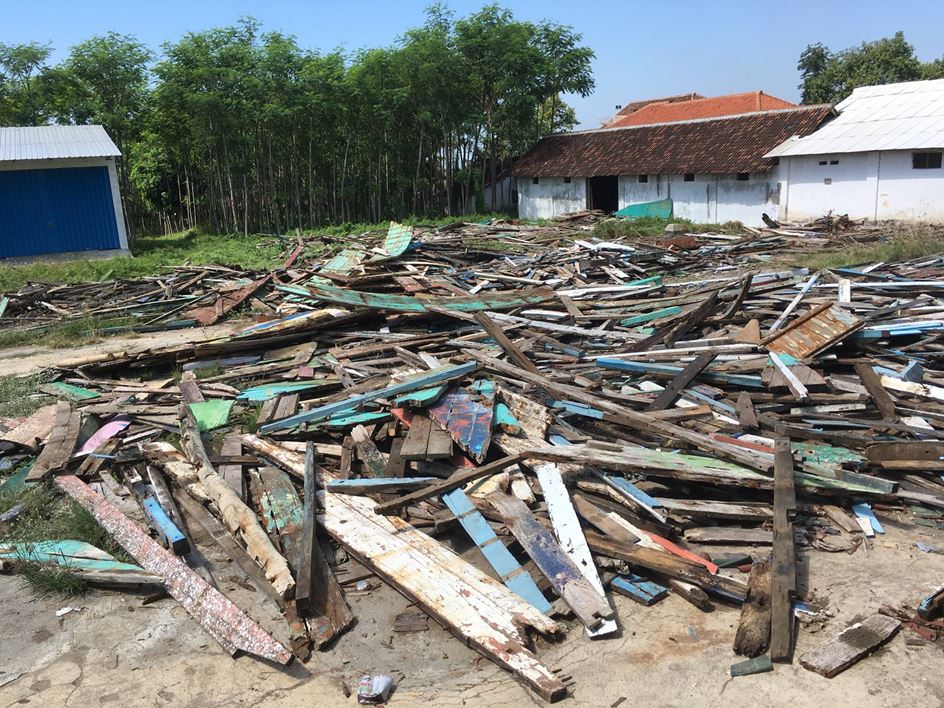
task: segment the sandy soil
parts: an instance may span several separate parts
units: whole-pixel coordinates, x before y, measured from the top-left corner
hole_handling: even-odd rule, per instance
[[[391,672],[400,682],[390,705],[468,705],[513,706],[543,703],[506,674],[431,622],[428,632],[393,633],[393,617],[410,607],[407,601],[377,580],[375,590],[348,595],[358,623],[332,649],[285,670],[245,657],[230,659],[171,598],[145,606],[137,596],[98,592],[71,601],[35,597],[16,577],[0,577],[0,602],[4,619],[0,633],[0,705],[231,706],[356,705],[342,693],[341,681],[354,688],[363,672]],[[944,641],[916,646],[905,641],[914,634],[903,632],[878,652],[830,681],[795,664],[779,666],[771,673],[732,679],[728,667],[740,659],[731,651],[739,610],[723,606],[705,615],[675,595],[648,609],[615,595],[622,632],[618,638],[591,641],[578,626],[571,626],[566,639],[555,644],[538,641],[538,653],[548,664],[574,677],[574,693],[562,706],[756,706],[854,705],[859,708],[901,705],[944,706]],[[836,635],[844,626],[876,611],[882,603],[914,603],[944,581],[944,556],[918,552],[916,539],[944,546],[944,533],[886,522],[887,534],[854,554],[802,553],[800,583],[836,615],[816,634],[801,625],[796,656]],[[211,553],[220,586],[261,623],[285,640],[277,609],[257,592],[249,591],[238,569]],[[54,610],[67,605],[83,608],[57,619]]]

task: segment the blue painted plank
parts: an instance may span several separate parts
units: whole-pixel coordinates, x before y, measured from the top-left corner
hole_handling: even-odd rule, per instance
[[[602,420],[604,416],[602,412],[584,404],[576,402],[563,400],[553,400],[550,405],[555,408],[561,408],[568,412],[592,419]]]
[[[867,519],[876,533],[881,534],[886,532],[872,510],[868,503],[863,502],[861,503],[853,504],[852,508],[857,517],[863,518]]]
[[[543,613],[550,613],[551,605],[541,592],[528,572],[524,570],[495,534],[485,519],[472,503],[462,489],[457,488],[441,496],[442,500],[458,520],[464,529],[480,549],[488,562],[508,588]]]
[[[150,520],[165,542],[168,548],[177,555],[184,555],[190,551],[189,543],[186,538],[169,517],[154,497],[148,496],[143,503],[143,507]]]
[[[397,478],[368,478],[328,480],[327,485],[328,491],[338,493],[359,494],[385,491],[391,489],[410,489],[421,488],[431,482],[440,479],[433,477],[409,477]]]
[[[661,502],[642,491],[625,478],[611,475],[604,475],[609,483],[617,487],[622,491],[635,499],[641,503],[653,508],[657,508],[662,506]]]
[[[611,583],[612,589],[646,606],[650,606],[663,599],[668,595],[668,588],[631,572],[614,578]]]
[[[625,360],[611,357],[602,357],[597,360],[598,365],[604,368],[612,369],[634,373],[660,373],[674,376],[683,371],[683,367],[647,362]],[[766,389],[766,385],[761,380],[759,376],[742,375],[714,372],[706,370],[697,377],[702,380],[723,384],[737,385],[746,388]]]
[[[352,410],[365,403],[379,399],[389,397],[427,387],[434,384],[462,377],[475,371],[477,367],[476,361],[462,364],[440,367],[410,378],[400,383],[395,384],[370,392],[353,396],[341,401],[321,406],[293,416],[261,426],[260,432],[267,434],[273,431],[293,427],[304,422],[317,422],[333,415]]]

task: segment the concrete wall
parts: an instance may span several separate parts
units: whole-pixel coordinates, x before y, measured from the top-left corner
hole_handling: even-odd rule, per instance
[[[496,186],[496,204],[492,205],[492,192],[490,184],[486,184],[483,197],[484,207],[486,211],[513,213],[517,205],[517,191],[516,178],[510,176],[506,176],[499,179]]]
[[[542,177],[538,179],[538,184],[534,184],[531,177],[521,177],[517,179],[518,195],[518,214],[521,219],[540,219],[549,218],[566,213],[586,209],[586,183],[584,178],[574,177],[566,184],[563,177]]]
[[[674,216],[698,223],[723,223],[729,221],[739,221],[750,226],[762,225],[761,213],[766,213],[776,219],[778,214],[779,188],[776,173],[750,174],[747,181],[737,180],[736,175],[719,175],[695,174],[694,182],[686,182],[683,175],[649,175],[647,183],[639,183],[637,175],[620,176],[620,208],[636,203],[669,198],[673,200]]]
[[[944,224],[944,169],[913,169],[911,150],[789,157],[781,158],[780,173],[784,183],[783,217],[790,221],[807,221],[815,219],[830,211],[836,214],[847,214],[853,219],[918,221]]]

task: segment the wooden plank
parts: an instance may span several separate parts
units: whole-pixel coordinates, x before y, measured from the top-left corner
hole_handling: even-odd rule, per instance
[[[507,588],[528,602],[542,613],[551,613],[552,606],[541,592],[531,575],[523,568],[496,535],[494,531],[462,489],[456,488],[442,495],[441,499],[480,550],[487,561]]]
[[[626,573],[613,578],[610,585],[613,590],[645,606],[650,606],[663,599],[668,595],[668,588],[632,573]]]
[[[247,492],[242,463],[227,463],[218,468],[219,474],[241,499],[244,503],[247,498]],[[238,433],[231,432],[224,437],[221,449],[221,455],[229,457],[242,456],[242,448]]]
[[[430,460],[451,458],[453,454],[453,439],[448,432],[439,427],[438,423],[432,422],[429,435],[426,455],[426,459]]]
[[[309,443],[306,452],[305,466],[303,527],[299,545],[298,567],[295,595],[296,607],[304,616],[317,613],[326,618],[330,631],[317,633],[319,648],[353,624],[354,616],[346,602],[336,578],[322,552],[317,537],[317,520],[316,477],[313,445]]]
[[[902,624],[899,620],[880,614],[876,614],[863,621],[849,626],[832,640],[804,654],[800,659],[800,664],[805,668],[820,674],[828,678],[832,678],[865,657],[893,637]]]
[[[386,466],[386,461],[377,448],[366,428],[362,425],[357,425],[351,430],[351,434],[357,454],[358,459],[362,462],[364,473],[370,477],[384,477]]]
[[[57,415],[57,404],[50,404],[40,408],[31,415],[23,422],[7,432],[0,432],[0,441],[10,442],[33,451],[37,450],[42,442],[49,436],[55,424]]]
[[[595,564],[567,489],[564,484],[558,466],[552,463],[541,463],[533,466],[540,483],[554,532],[564,553],[571,559],[586,581],[605,599],[605,593]],[[592,637],[606,636],[619,630],[616,620],[609,619],[602,622],[594,629],[587,628],[588,634]]]
[[[59,401],[57,405],[55,422],[40,454],[26,478],[26,482],[36,482],[43,479],[53,472],[65,468],[77,444],[81,426],[81,412],[73,408],[71,403],[67,401]]]
[[[204,402],[206,400],[198,384],[194,371],[184,371],[178,384],[178,388],[184,401],[188,403]]]
[[[468,468],[457,471],[448,478],[418,490],[386,502],[377,505],[374,509],[375,513],[383,515],[396,513],[401,509],[412,504],[441,495],[455,488],[463,486],[471,481],[497,473],[517,463],[522,459],[522,455],[514,454],[478,467]]]
[[[474,372],[477,367],[475,361],[461,364],[442,367],[413,376],[402,382],[393,384],[377,390],[348,397],[340,401],[317,407],[290,417],[261,426],[260,432],[265,433],[292,427],[305,422],[317,422],[339,413],[354,410],[365,403],[428,387],[435,384],[463,377]]]
[[[739,655],[755,657],[763,653],[768,645],[771,626],[771,578],[772,562],[769,555],[752,564],[747,596],[742,606],[738,628],[734,640],[734,652]]]
[[[717,543],[734,545],[747,544],[769,545],[773,543],[773,535],[771,531],[764,529],[746,529],[737,527],[721,526],[695,527],[686,529],[684,535],[685,540],[695,543]]]
[[[673,378],[653,402],[647,407],[647,411],[657,411],[665,409],[672,405],[684,389],[715,359],[716,354],[709,352],[701,353],[679,373]]]
[[[415,415],[412,420],[404,442],[399,454],[404,460],[415,461],[426,460],[427,451],[428,447],[432,424],[429,418],[424,415]]]
[[[282,664],[289,664],[293,656],[285,647],[275,640],[227,598],[188,568],[184,563],[154,541],[139,527],[131,521],[112,504],[93,492],[86,484],[73,475],[66,475],[55,478],[57,485],[70,497],[89,511],[103,528],[146,570],[162,577],[164,587],[205,630],[230,653],[244,652]]]
[[[561,548],[547,529],[541,525],[522,501],[510,495],[497,491],[488,495],[487,499],[495,508],[509,529],[561,597],[588,629],[593,629],[614,615],[604,595],[588,582],[574,562]]]
[[[783,377],[789,390],[797,402],[803,402],[807,401],[809,397],[809,393],[807,389],[793,373],[777,353],[771,351],[769,354],[769,359]]]
[[[774,332],[780,328],[787,318],[802,300],[816,282],[820,276],[819,272],[812,275],[808,280],[800,289],[796,296],[791,301],[771,326],[769,332]]]
[[[898,414],[891,396],[885,389],[879,376],[869,364],[859,363],[855,365],[855,371],[866,390],[885,420],[894,421],[898,419]]]
[[[796,505],[793,460],[789,438],[777,437],[775,445],[774,523],[773,567],[772,571],[770,657],[772,661],[789,661],[792,655],[793,637],[793,617],[792,596],[796,586],[795,551],[791,517]]]
[[[405,473],[407,462],[401,454],[405,439],[401,437],[397,437],[392,440],[390,453],[387,459],[384,475],[388,477],[403,478]]]
[[[759,424],[755,409],[749,392],[743,391],[738,394],[736,406],[739,424],[745,428],[757,428]]]
[[[250,554],[265,568],[266,575],[280,593],[287,595],[294,590],[294,581],[285,558],[277,551],[261,526],[255,514],[217,473],[210,462],[202,443],[195,419],[186,404],[182,404],[182,415],[180,423],[182,446],[203,489],[213,500],[219,510],[225,525],[231,532],[240,535]]]
[[[501,327],[484,312],[478,312],[474,315],[476,320],[496,343],[501,347],[509,358],[516,364],[524,369],[533,373],[539,373],[537,368],[534,364],[511,340],[504,332]]]
[[[571,498],[573,505],[580,516],[612,540],[620,543],[633,544],[639,542],[639,537],[620,524],[614,521],[609,514],[605,513],[580,494],[574,493]]]

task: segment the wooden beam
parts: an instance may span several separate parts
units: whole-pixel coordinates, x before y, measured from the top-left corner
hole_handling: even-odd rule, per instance
[[[771,626],[771,557],[767,556],[752,564],[747,596],[742,606],[740,619],[734,642],[734,652],[739,655],[755,657],[763,653],[768,645]]]
[[[504,332],[501,327],[484,312],[476,312],[474,316],[476,320],[496,343],[501,347],[509,358],[516,364],[524,369],[533,373],[539,373],[539,371],[532,361],[520,350]]]
[[[378,514],[395,514],[404,507],[440,495],[477,479],[497,473],[518,462],[523,458],[520,454],[515,454],[481,466],[458,471],[448,478],[407,494],[377,505],[373,510]]]
[[[701,353],[679,373],[674,377],[658,396],[647,408],[648,412],[663,410],[672,405],[682,392],[689,384],[696,377],[714,360],[716,354],[709,352]]]
[[[81,428],[81,412],[73,408],[71,403],[67,401],[58,401],[55,420],[52,430],[32,468],[26,478],[26,482],[35,482],[43,479],[53,472],[65,468],[76,446]]]
[[[282,664],[291,663],[292,655],[284,646],[275,640],[233,603],[147,535],[144,531],[109,502],[95,493],[83,482],[73,475],[56,477],[56,483],[65,493],[91,513],[102,527],[146,570],[162,577],[164,587],[205,630],[230,653],[244,652]]]
[[[895,404],[891,396],[882,384],[879,376],[869,363],[855,363],[854,368],[856,373],[885,420],[893,422],[897,420],[897,413]]]
[[[309,442],[306,448],[304,490],[304,520],[300,542],[295,600],[298,611],[304,615],[318,613],[325,617],[330,627],[330,633],[318,633],[319,638],[324,638],[319,643],[319,647],[352,625],[354,617],[342,594],[341,589],[322,552],[317,537],[316,506],[316,478],[313,443]]]
[[[891,638],[901,626],[901,621],[881,614],[876,614],[863,621],[852,625],[844,630],[832,640],[804,654],[800,659],[800,664],[805,668],[831,679],[872,652]]]
[[[788,662],[792,656],[793,638],[793,615],[792,596],[796,588],[796,570],[792,518],[796,505],[793,461],[789,437],[777,437],[775,445],[774,509],[774,534],[771,594],[771,618],[770,657],[772,661]]]
[[[552,585],[558,594],[574,612],[588,630],[592,630],[614,616],[614,612],[607,602],[606,597],[587,580],[571,558],[566,555],[550,533],[534,516],[524,502],[510,495],[497,491],[488,495],[487,499],[494,506],[511,532]]]

